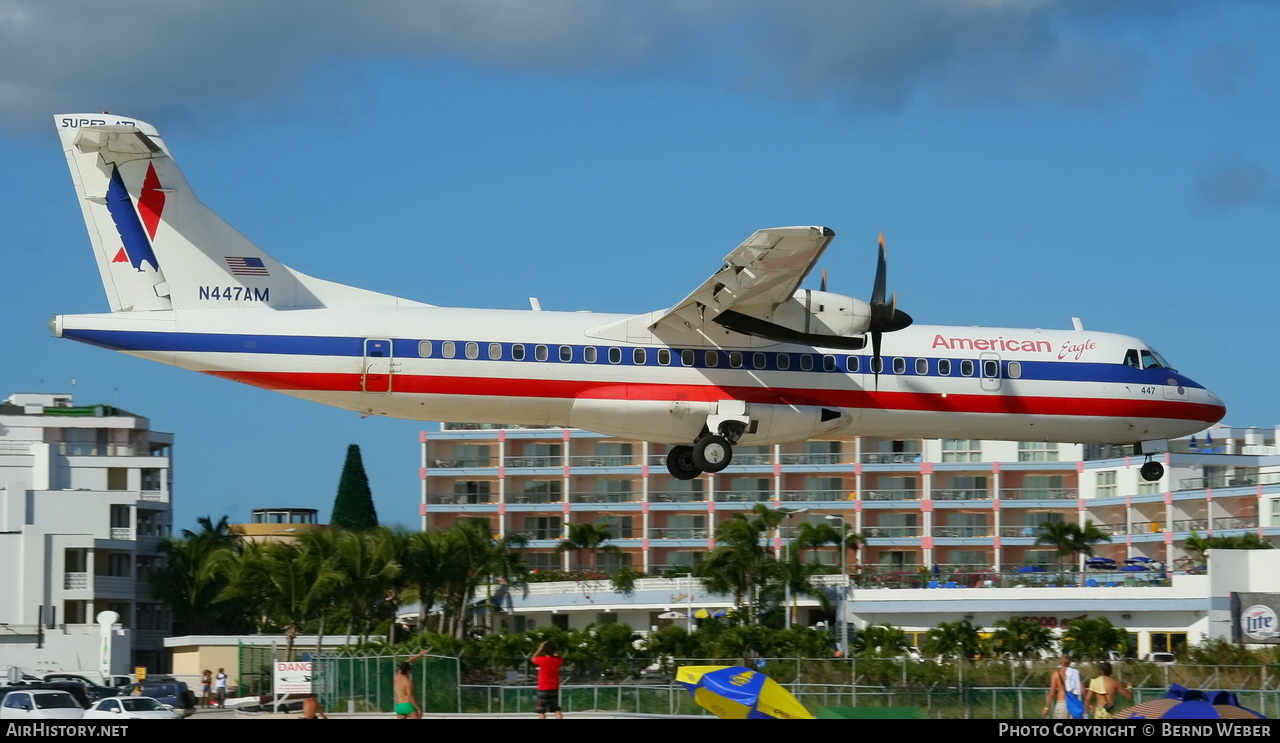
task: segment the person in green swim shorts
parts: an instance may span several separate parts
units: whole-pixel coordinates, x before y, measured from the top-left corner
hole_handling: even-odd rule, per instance
[[[398,719],[417,719],[421,718],[421,712],[414,698],[414,690],[411,672],[413,662],[426,655],[426,651],[422,650],[405,661],[399,664],[394,680],[395,702],[394,710]]]

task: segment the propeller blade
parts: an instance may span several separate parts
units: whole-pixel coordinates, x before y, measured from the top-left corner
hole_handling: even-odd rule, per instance
[[[828,275],[827,270],[828,269],[824,268],[821,273],[820,290],[826,293],[828,284]]]
[[[871,298],[870,302],[873,306],[884,303],[886,287],[886,252],[884,236],[882,231],[879,236],[879,253]]]

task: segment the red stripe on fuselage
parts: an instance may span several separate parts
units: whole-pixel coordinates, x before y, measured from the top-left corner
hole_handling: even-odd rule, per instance
[[[393,375],[393,393],[529,398],[715,402],[732,398],[752,403],[903,411],[1169,419],[1213,422],[1222,418],[1219,406],[1175,401],[1006,395],[996,393],[983,395],[849,390],[823,390],[705,385],[679,385],[640,383],[614,384],[592,381],[482,378],[408,375]],[[361,374],[288,372],[210,371],[211,375],[272,390],[362,392]],[[371,390],[385,388],[385,375],[369,384]]]

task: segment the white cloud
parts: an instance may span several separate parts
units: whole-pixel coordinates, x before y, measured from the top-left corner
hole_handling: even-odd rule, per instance
[[[863,109],[898,110],[924,90],[955,102],[1048,97],[1073,103],[1117,95],[1116,80],[1127,80],[1131,57],[1089,41],[1091,29],[1117,21],[1157,25],[1172,9],[1205,7],[1195,3],[1149,0],[1139,5],[1088,0],[841,0],[654,0],[644,3],[602,0],[449,0],[353,3],[348,0],[265,0],[258,2],[215,0],[0,0],[0,126],[12,132],[43,126],[47,116],[66,110],[116,110],[169,111],[275,101],[289,106],[312,70],[337,62],[354,66],[376,58],[430,59],[448,57],[482,65],[573,74],[728,75],[737,88],[799,98],[836,97]]]

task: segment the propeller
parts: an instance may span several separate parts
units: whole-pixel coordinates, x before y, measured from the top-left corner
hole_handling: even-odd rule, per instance
[[[912,324],[913,320],[908,314],[896,308],[897,294],[893,294],[888,303],[885,302],[887,265],[884,235],[880,232],[878,258],[871,298],[869,303],[870,309],[869,331],[871,335],[873,352],[872,365],[876,387],[878,391],[878,376],[883,363],[881,359],[882,337],[883,333],[901,330]]]

